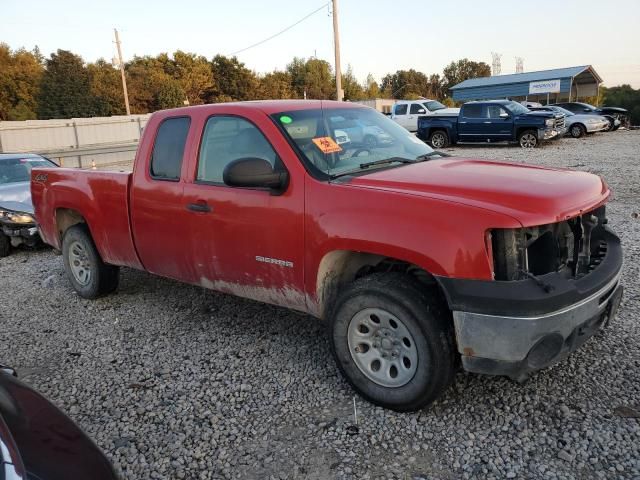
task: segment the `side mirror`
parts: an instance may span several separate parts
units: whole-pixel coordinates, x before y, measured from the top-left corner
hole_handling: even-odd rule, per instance
[[[257,188],[267,188],[277,192],[281,192],[285,190],[288,184],[289,175],[287,171],[276,172],[267,160],[260,158],[240,158],[229,163],[225,168],[223,172],[223,180],[225,184],[234,187]]]
[[[510,116],[509,114],[505,112],[501,112],[499,115],[499,117],[503,119],[507,119],[511,117]]]
[[[584,108],[583,111],[586,112],[591,112],[591,110],[587,108]]]
[[[418,112],[418,114],[425,114],[426,112],[426,110],[424,109],[419,109]]]

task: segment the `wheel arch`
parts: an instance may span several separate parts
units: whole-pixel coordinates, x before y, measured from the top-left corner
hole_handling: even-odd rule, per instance
[[[67,230],[71,227],[78,224],[85,224],[90,233],[90,229],[87,221],[84,215],[76,209],[59,207],[55,211],[55,220],[57,240],[60,246],[62,244],[62,240]]]
[[[376,253],[348,250],[334,250],[325,254],[321,260],[317,271],[315,289],[317,309],[316,313],[319,317],[324,318],[331,313],[331,308],[340,292],[342,287],[361,277],[374,273],[383,272],[400,272],[409,274],[417,281],[429,288],[433,287],[442,295],[439,285],[431,273],[419,265],[402,259]]]

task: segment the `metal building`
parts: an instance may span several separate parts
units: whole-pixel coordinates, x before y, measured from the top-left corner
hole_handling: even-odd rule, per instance
[[[465,80],[451,88],[453,100],[460,101],[509,98],[517,101],[525,100],[546,103],[564,101],[575,101],[579,99],[598,95],[599,87],[603,80],[590,65],[540,71],[484,77]]]

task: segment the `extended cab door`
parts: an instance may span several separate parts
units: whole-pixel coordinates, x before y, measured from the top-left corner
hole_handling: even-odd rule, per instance
[[[407,129],[412,132],[416,132],[418,127],[418,118],[419,116],[427,114],[426,108],[421,103],[415,102],[410,104],[406,124]]]
[[[408,124],[408,104],[397,104],[392,108],[394,108],[392,118],[396,122],[403,127],[409,129]]]
[[[484,123],[485,119],[483,115],[483,105],[472,103],[463,105],[459,114],[458,121],[458,133],[459,141],[468,142],[473,142],[485,140]]]
[[[192,122],[190,116],[181,116],[169,117],[162,113],[152,116],[146,128],[143,141],[137,154],[130,192],[130,213],[134,243],[139,257],[145,269],[151,273],[193,283],[194,277],[189,260],[187,231],[189,224],[190,215],[184,208],[183,193],[186,170],[183,159],[188,156],[189,147],[193,142],[188,140],[192,135]]]
[[[199,148],[193,157],[189,182],[185,187],[183,204],[198,207],[189,211],[188,247],[200,286],[244,297],[306,311],[306,302],[304,292],[304,183],[300,163],[278,129],[264,113],[256,110],[242,110],[240,115],[230,106],[227,114],[223,108],[219,113],[198,120]],[[289,185],[283,193],[275,194],[267,189],[240,188],[226,185],[223,180],[224,168],[239,158],[259,158],[267,160],[274,168],[288,170],[290,177]]]

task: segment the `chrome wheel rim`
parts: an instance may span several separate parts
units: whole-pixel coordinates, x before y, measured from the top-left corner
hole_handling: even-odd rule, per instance
[[[536,146],[537,142],[537,140],[534,134],[529,133],[524,135],[521,138],[520,143],[523,148],[532,148]]]
[[[437,148],[441,148],[443,147],[445,143],[445,139],[444,135],[440,134],[434,134],[432,137],[431,142],[433,146]]]
[[[572,135],[577,138],[577,137],[581,136],[581,129],[579,126],[576,126],[572,127]]]
[[[84,286],[88,285],[91,280],[91,267],[88,255],[84,245],[77,241],[74,241],[69,248],[69,263],[71,272],[74,278],[79,284]]]
[[[368,308],[360,311],[353,316],[348,327],[348,345],[351,356],[358,369],[370,380],[377,384],[385,387],[398,388],[408,383],[415,375],[418,364],[418,354],[414,339],[410,332],[403,322],[394,315],[385,310],[377,308]]]

